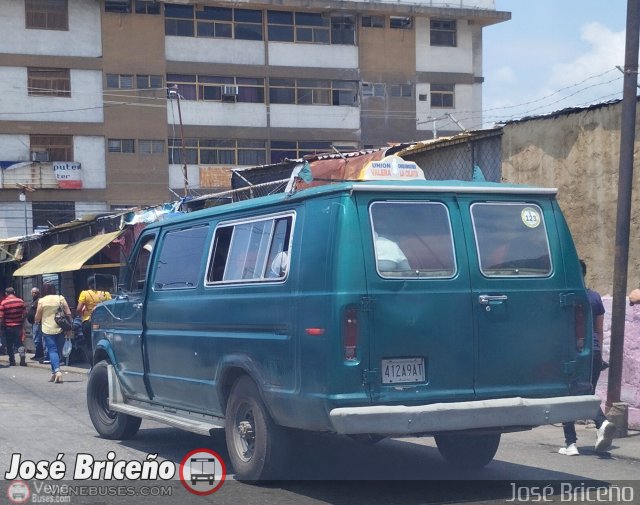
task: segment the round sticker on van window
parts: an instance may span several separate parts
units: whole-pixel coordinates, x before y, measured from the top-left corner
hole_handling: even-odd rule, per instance
[[[530,228],[535,228],[540,225],[541,220],[540,213],[535,209],[531,207],[525,207],[521,212],[521,219],[524,224]]]

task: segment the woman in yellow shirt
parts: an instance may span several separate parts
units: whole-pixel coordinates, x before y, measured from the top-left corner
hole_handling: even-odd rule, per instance
[[[96,281],[95,276],[91,275],[87,280],[88,289],[81,292],[79,296],[76,312],[82,319],[82,327],[84,339],[88,348],[88,356],[92,356],[91,325],[91,315],[96,306],[103,301],[110,300],[111,296],[109,292],[96,290]]]
[[[64,297],[57,294],[55,286],[50,283],[44,283],[41,291],[42,295],[38,301],[34,322],[41,324],[41,329],[48,352],[52,373],[50,382],[63,383],[63,377],[60,368],[60,356],[64,341],[64,332],[55,321],[55,314],[60,306],[66,315],[71,319],[71,311]]]

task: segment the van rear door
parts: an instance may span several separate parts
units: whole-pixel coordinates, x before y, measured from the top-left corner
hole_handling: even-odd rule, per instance
[[[525,198],[514,195],[506,195],[498,200],[459,197],[460,208],[466,229],[467,247],[469,251],[473,309],[477,323],[477,361],[475,379],[475,391],[479,399],[518,396],[540,397],[567,394],[570,346],[575,344],[574,310],[573,301],[580,287],[572,292],[566,288],[565,265],[551,197],[542,195]]]
[[[473,323],[468,262],[460,218],[453,195],[442,194],[428,201],[424,193],[400,193],[394,197],[356,192],[366,270],[369,319],[371,323],[369,369],[364,373],[373,402],[401,402],[405,404],[445,401],[461,401],[473,399],[474,363]]]

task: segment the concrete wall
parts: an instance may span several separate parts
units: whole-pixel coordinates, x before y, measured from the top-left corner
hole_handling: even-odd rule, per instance
[[[619,157],[621,104],[617,103],[561,115],[542,117],[509,124],[504,127],[502,143],[502,181],[558,188],[558,200],[568,222],[579,254],[588,264],[587,284],[604,295],[612,293]],[[637,167],[634,183],[630,243],[632,253],[640,244],[640,181]],[[640,254],[631,253],[629,264],[629,289],[640,286]],[[640,141],[636,140],[636,152],[640,147]]]
[[[588,263],[587,285],[599,291],[603,296],[607,312],[605,319],[605,348],[603,354],[608,360],[610,329],[611,297],[612,292],[619,161],[621,102],[617,102],[575,111],[511,123],[504,127],[502,142],[503,151],[502,170],[502,181],[558,188],[558,200],[568,222],[579,254]],[[626,320],[622,391],[622,400],[630,403],[629,426],[638,429],[640,425],[640,307],[628,307]],[[636,154],[630,237],[630,248],[627,291],[640,286],[640,254],[636,253],[640,245],[640,183],[638,158]],[[598,391],[604,400],[606,396],[607,371],[601,377]],[[636,123],[636,153],[640,148],[640,124]]]

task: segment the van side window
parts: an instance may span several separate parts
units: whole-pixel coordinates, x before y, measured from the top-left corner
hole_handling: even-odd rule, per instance
[[[143,290],[145,286],[147,269],[155,241],[155,236],[151,236],[142,240],[144,241],[139,248],[131,274],[131,281],[128,287],[130,291],[134,292]]]
[[[167,232],[160,245],[159,257],[157,261],[153,287],[157,290],[192,288],[197,286],[202,262],[202,256],[205,250],[205,243],[209,229],[207,225],[192,228]]]
[[[225,282],[276,280],[285,278],[289,267],[290,245],[293,216],[289,215],[219,226],[216,230],[213,242],[213,248],[207,278],[207,283]]]
[[[526,203],[478,203],[471,206],[471,212],[481,272],[488,277],[511,276],[529,276],[536,277],[549,276],[552,270],[549,245],[542,210],[538,205]]]
[[[452,277],[456,272],[455,254],[449,215],[447,207],[441,203],[435,202],[374,202],[370,207],[370,216],[373,232],[377,271],[382,277],[423,278]]]

